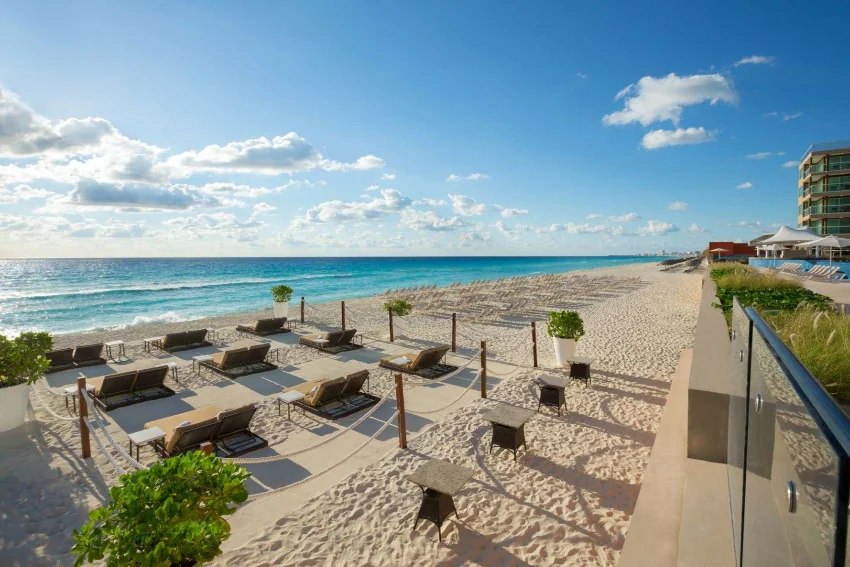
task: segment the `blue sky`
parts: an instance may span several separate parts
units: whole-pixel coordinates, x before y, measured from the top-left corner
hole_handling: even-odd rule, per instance
[[[605,254],[703,248],[709,240],[746,240],[778,224],[796,223],[796,168],[782,166],[799,158],[810,143],[850,138],[846,96],[850,82],[842,24],[850,9],[834,3],[808,28],[801,20],[815,18],[802,3],[684,5],[680,2],[628,3],[420,3],[311,1],[300,3],[208,3],[6,2],[0,29],[0,256],[382,255]]]

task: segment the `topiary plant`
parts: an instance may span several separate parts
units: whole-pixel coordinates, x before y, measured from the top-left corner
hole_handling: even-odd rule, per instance
[[[383,306],[386,311],[392,311],[393,315],[398,316],[404,316],[409,315],[412,311],[412,306],[409,302],[396,298],[384,303]]]
[[[291,298],[293,294],[294,290],[290,287],[286,285],[279,285],[271,288],[272,295],[275,302],[283,303],[287,303]]]
[[[75,566],[106,558],[107,567],[132,566],[183,566],[208,562],[221,553],[220,545],[230,534],[230,524],[223,518],[236,509],[231,505],[245,502],[249,494],[243,483],[250,475],[244,468],[198,451],[191,451],[121,477],[121,485],[110,488],[110,504],[90,512],[90,521],[74,532],[75,543],[71,550],[76,556]]]
[[[549,312],[549,320],[547,324],[547,332],[549,336],[565,339],[570,339],[578,341],[584,334],[583,321],[577,311],[562,311],[558,312]]]
[[[53,341],[51,335],[45,332],[24,332],[12,340],[0,334],[0,388],[10,387],[22,384],[32,384],[42,377],[50,364],[44,353],[51,350]]]

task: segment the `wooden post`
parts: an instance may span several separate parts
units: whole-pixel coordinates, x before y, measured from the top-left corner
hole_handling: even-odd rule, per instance
[[[86,377],[78,377],[77,382],[78,387],[79,415],[82,455],[83,459],[91,457],[90,439],[88,425],[86,418],[88,414],[87,404],[83,394],[86,390]]]
[[[388,309],[389,321],[389,338],[390,342],[394,342],[393,318],[392,310],[392,308]]]
[[[536,368],[538,367],[537,341],[536,326],[536,322],[532,321],[531,324],[532,331],[531,334],[532,339],[533,361],[533,367]]]
[[[206,455],[212,455],[213,453],[213,447],[212,443],[208,442],[205,442],[200,445],[200,450]]]
[[[452,322],[451,345],[451,351],[456,354],[456,313],[452,313]]]
[[[345,305],[345,301],[341,301],[341,327],[344,332],[346,329],[346,318]]]
[[[480,361],[481,367],[481,398],[487,398],[487,392],[486,379],[487,375],[486,366],[486,341],[481,341],[480,345],[481,347]]]
[[[396,394],[398,414],[399,447],[403,449],[407,449],[406,430],[406,422],[404,405],[403,382],[402,374],[399,373],[395,374],[396,390]]]
[[[300,312],[300,323],[304,324],[305,318],[305,299],[302,295],[301,299]]]

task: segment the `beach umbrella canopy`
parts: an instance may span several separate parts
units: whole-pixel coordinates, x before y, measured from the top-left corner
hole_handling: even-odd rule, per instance
[[[833,248],[841,248],[850,247],[850,239],[832,236],[825,237],[803,243],[797,244],[797,247],[802,248],[820,247]]]
[[[709,251],[711,252],[728,252],[728,250],[727,249],[718,247],[719,248],[716,248]]]
[[[798,229],[794,229],[784,225],[773,236],[760,242],[762,245],[779,244],[794,244],[816,240],[822,237],[809,230]]]

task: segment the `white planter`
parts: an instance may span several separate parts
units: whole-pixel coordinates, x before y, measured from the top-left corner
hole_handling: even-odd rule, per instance
[[[567,359],[574,356],[576,351],[576,341],[572,339],[564,339],[556,337],[552,337],[553,341],[553,346],[557,365],[562,367],[567,365]]]
[[[274,302],[274,314],[275,318],[289,317],[289,302]]]
[[[8,431],[23,425],[25,418],[28,402],[29,385],[24,384],[14,386],[0,389],[0,432]]]

